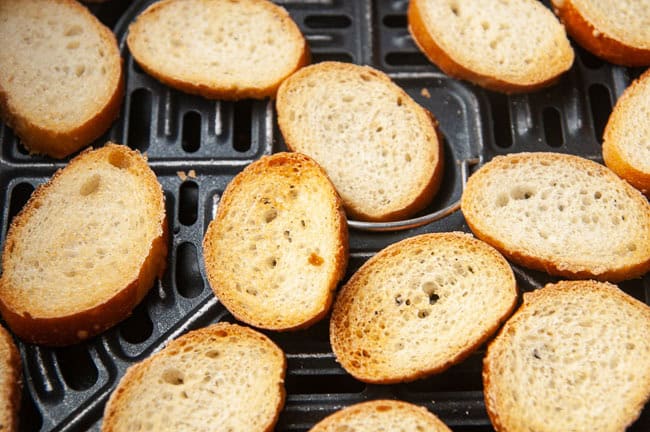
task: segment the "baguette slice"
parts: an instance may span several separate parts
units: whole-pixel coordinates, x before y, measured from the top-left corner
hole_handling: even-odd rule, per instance
[[[285,401],[284,379],[286,370],[286,361],[283,351],[264,335],[249,328],[227,323],[220,323],[191,332],[171,342],[166,348],[143,361],[129,368],[106,404],[102,432],[161,431],[244,431],[257,432],[272,431]]]
[[[347,225],[339,197],[322,169],[309,157],[296,153],[278,153],[255,162],[234,178],[223,193],[215,219],[209,225],[203,243],[205,265],[208,280],[217,297],[231,313],[240,320],[257,327],[275,330],[290,330],[307,327],[325,316],[329,310],[337,284],[344,274],[347,263],[348,241]]]
[[[13,432],[18,430],[20,404],[22,387],[21,378],[21,359],[18,351],[11,336],[4,327],[0,326],[0,431]]]
[[[650,205],[643,195],[604,166],[576,156],[551,153],[521,153],[495,158],[470,177],[461,199],[461,209],[469,226],[475,235],[493,246],[515,263],[554,275],[577,279],[591,278],[600,280],[619,281],[641,276],[650,269]]]
[[[279,89],[277,102],[278,124],[289,149],[312,156],[327,172],[342,198],[349,216],[358,219],[376,221],[396,220],[409,216],[425,207],[435,195],[441,182],[443,166],[442,145],[438,137],[435,119],[383,73],[372,68],[337,62],[323,62],[300,70],[285,81]]]
[[[603,156],[605,164],[617,174],[635,187],[643,192],[646,196],[650,196],[650,124],[648,124],[648,113],[650,113],[650,71],[647,71],[627,89],[618,101],[610,117],[604,133],[603,144]]]
[[[124,91],[122,62],[115,36],[84,7],[74,0],[3,0],[0,4],[0,38],[2,45],[0,52],[0,114],[31,153],[43,153],[56,158],[62,158],[84,147],[104,133],[118,115]]]
[[[488,338],[513,311],[517,298],[517,290],[514,275],[507,261],[493,248],[465,233],[439,233],[416,236],[394,244],[381,251],[362,266],[342,289],[335,302],[330,324],[330,339],[333,350],[339,362],[354,377],[365,382],[386,384],[413,380],[441,372],[466,358]]]
[[[539,432],[607,432],[622,432],[637,418],[650,394],[650,308],[608,283],[589,281],[563,281],[524,295],[524,304],[506,323],[494,341],[490,344],[484,361],[483,378],[486,407],[495,429],[500,432],[531,430]]]
[[[266,0],[163,0],[152,5],[144,11],[130,27],[127,43],[135,59],[145,71],[165,84],[185,92],[202,95],[207,98],[233,100],[248,98],[262,99],[268,97],[274,97],[281,82],[293,72],[309,62],[309,50],[303,35],[286,10]]]
[[[2,254],[3,273],[0,279],[0,313],[14,333],[28,342],[49,345],[69,345],[88,338],[101,332],[127,317],[151,287],[156,277],[161,277],[165,268],[167,251],[167,226],[162,188],[142,155],[123,146],[108,143],[104,148],[83,152],[36,190],[10,226]]]
[[[436,432],[452,432],[449,428],[436,416],[423,407],[396,400],[377,400],[355,404],[343,409],[325,418],[313,427],[309,432],[371,432],[382,431],[405,432],[421,431]]]
[[[609,62],[626,66],[643,66],[650,65],[650,29],[647,24],[650,19],[650,1],[646,0],[551,0],[554,10],[566,27],[567,31],[576,42],[595,55]]]
[[[409,30],[415,42],[427,57],[448,75],[473,82],[488,89],[508,93],[528,92],[550,85],[572,66],[574,54],[563,27],[548,9],[536,0],[518,0],[509,2],[500,0],[413,0],[409,4],[408,17]]]

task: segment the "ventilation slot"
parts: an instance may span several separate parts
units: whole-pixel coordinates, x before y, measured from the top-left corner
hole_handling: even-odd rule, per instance
[[[123,339],[132,344],[138,344],[146,341],[153,334],[153,324],[147,313],[145,304],[141,302],[134,310],[131,316],[120,325],[120,333]]]
[[[289,374],[285,381],[287,393],[292,395],[301,394],[329,394],[352,393],[361,393],[365,388],[365,384],[358,381],[348,375],[327,375],[323,374],[315,375],[301,375]]]
[[[386,55],[385,59],[387,64],[393,66],[419,66],[430,65],[430,63],[425,56],[418,52],[394,52]]]
[[[233,145],[235,150],[239,152],[247,152],[251,147],[251,141],[252,135],[251,131],[252,101],[248,100],[243,100],[234,103],[234,122]]]
[[[204,286],[199,267],[197,250],[194,244],[190,243],[183,243],[178,247],[176,259],[176,275],[175,279],[177,290],[181,296],[188,298],[192,298],[196,297],[203,292]]]
[[[190,111],[185,114],[183,118],[182,133],[182,147],[185,152],[193,153],[200,149],[201,135],[201,116],[198,112]]]
[[[495,143],[499,147],[506,148],[511,147],[513,143],[511,125],[511,121],[508,96],[495,93],[490,93],[490,103],[493,120],[493,127]]]
[[[383,24],[390,28],[407,28],[407,20],[406,15],[400,15],[386,15],[383,19]]]
[[[560,112],[556,109],[551,107],[546,107],[543,112],[543,120],[544,132],[547,144],[552,147],[560,147],[564,145],[564,141],[562,127]]]
[[[36,406],[28,391],[22,391],[22,399],[20,407],[19,422],[19,431],[39,431],[43,424],[42,416]]]
[[[143,89],[138,89],[131,94],[130,102],[129,123],[129,127],[127,143],[129,147],[143,152],[149,147],[152,103],[152,97],[150,91]]]
[[[61,373],[68,386],[75,390],[79,391],[88,389],[94,385],[98,378],[98,372],[96,367],[85,346],[82,344],[56,350],[56,355]]]
[[[315,29],[341,29],[349,27],[351,24],[351,19],[344,15],[312,15],[305,18],[304,22],[306,26]]]
[[[594,129],[595,136],[596,140],[600,142],[602,138],[604,130],[612,109],[611,98],[608,90],[605,86],[598,84],[594,84],[589,87],[589,98]]]
[[[178,218],[181,223],[187,226],[192,225],[197,221],[198,207],[198,186],[195,182],[187,181],[180,186],[179,207],[179,211]]]
[[[426,379],[420,380],[405,384],[408,393],[430,393],[434,388],[436,392],[475,391],[481,391],[481,362],[482,356],[474,354],[462,363],[452,367],[443,373]]]
[[[604,61],[597,57],[592,54],[586,50],[581,48],[577,48],[577,53],[583,65],[588,68],[593,69],[598,69],[604,66]]]
[[[30,197],[34,190],[34,188],[31,184],[27,183],[20,183],[14,187],[12,191],[11,196],[9,207],[9,220],[11,221],[20,211],[24,206]]]
[[[354,61],[353,56],[347,53],[317,52],[312,52],[313,63],[317,63],[327,61],[333,61],[353,63]]]

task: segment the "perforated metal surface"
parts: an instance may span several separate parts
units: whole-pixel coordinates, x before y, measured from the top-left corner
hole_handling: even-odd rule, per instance
[[[124,44],[127,26],[150,1],[136,1],[122,14],[131,1],[113,0],[112,4],[94,5],[91,9],[109,25],[122,15],[115,28],[125,61],[127,89],[121,117],[97,145],[109,138],[145,152],[165,191],[171,238],[168,272],[129,319],[103,335],[78,346],[53,350],[19,343],[24,364],[25,394],[20,429],[48,431],[99,430],[104,403],[127,367],[161,347],[166,341],[191,329],[222,320],[234,321],[232,317],[215,299],[207,283],[201,257],[201,239],[226,184],[245,166],[265,154],[285,149],[277,129],[273,104],[267,101],[217,102],[183,94],[157,82],[136,67]],[[423,58],[408,35],[405,14],[407,1],[286,0],[282,2],[304,32],[312,49],[314,61],[339,60],[371,65],[389,73],[414,99],[433,112],[439,121],[444,138],[446,171],[440,194],[423,213],[441,209],[458,199],[462,191],[458,161],[473,157],[485,162],[495,155],[523,151],[557,151],[581,155],[600,161],[600,136],[614,101],[639,71],[609,66],[578,48],[575,66],[556,86],[530,95],[504,96],[447,77]],[[482,349],[462,363],[437,376],[408,384],[384,386],[362,384],[345,373],[334,359],[329,346],[326,320],[307,330],[285,334],[266,333],[288,353],[287,404],[278,424],[277,431],[304,431],[325,416],[346,405],[379,397],[397,398],[424,405],[439,416],[456,431],[493,431],[486,414],[482,396],[481,373]],[[0,127],[0,191],[2,242],[12,217],[20,210],[35,187],[48,179],[65,162],[27,155],[9,128]],[[348,277],[368,258],[390,243],[421,233],[468,229],[459,211],[441,220],[419,228],[393,233],[351,232]],[[520,287],[524,291],[538,287],[554,278],[514,267]],[[624,290],[650,305],[650,277],[620,284]],[[650,411],[648,407],[630,431],[650,431]]]

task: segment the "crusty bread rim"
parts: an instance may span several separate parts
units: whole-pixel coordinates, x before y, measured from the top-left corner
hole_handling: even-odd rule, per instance
[[[637,48],[626,44],[608,35],[604,34],[599,30],[590,22],[576,9],[571,0],[552,0],[554,10],[564,25],[570,36],[576,40],[576,42],[593,54],[612,63],[625,66],[641,66],[650,65],[650,49]]]
[[[163,211],[160,222],[160,235],[152,240],[148,253],[136,278],[105,302],[73,314],[51,318],[32,316],[27,312],[18,313],[0,297],[0,313],[13,332],[22,339],[31,343],[52,346],[63,346],[77,343],[102,332],[126,318],[136,305],[140,303],[152,286],[156,278],[162,278],[165,271],[169,236],[167,218],[164,207],[164,193],[163,196]],[[13,232],[27,221],[34,210],[34,204],[45,194],[52,184],[63,172],[65,168],[80,163],[83,156],[93,148],[88,148],[72,159],[66,167],[58,170],[49,181],[41,185],[34,191],[27,202],[13,220],[7,234],[2,254],[2,261],[7,262],[14,243]],[[124,146],[108,142],[104,147],[114,147],[125,148]],[[6,284],[5,279],[0,277],[0,285]]]
[[[420,0],[411,0],[407,9],[408,28],[413,40],[423,54],[446,74],[457,79],[472,81],[487,89],[508,94],[531,92],[551,85],[560,79],[565,70],[546,80],[532,84],[524,84],[500,79],[473,71],[463,66],[437,44],[428,31],[422,13]]]
[[[311,57],[309,46],[301,31],[285,9],[269,1],[263,3],[269,3],[281,17],[285,25],[291,27],[296,34],[301,36],[303,44],[301,48],[301,52],[294,65],[288,68],[286,73],[280,80],[265,87],[240,87],[225,85],[206,84],[198,81],[190,81],[176,76],[164,74],[150,67],[137,59],[135,53],[131,50],[132,40],[131,27],[135,25],[140,17],[146,14],[153,13],[167,4],[179,0],[161,0],[151,5],[144,10],[129,27],[129,31],[126,41],[134,61],[148,74],[164,84],[184,92],[198,95],[210,99],[230,100],[275,98],[279,87],[284,80],[297,70],[310,63]]]
[[[19,424],[19,415],[21,403],[22,385],[22,368],[21,357],[11,335],[4,327],[0,326],[0,338],[4,339],[4,342],[7,346],[9,355],[6,366],[8,369],[7,373],[9,377],[8,387],[0,390],[2,392],[7,392],[8,396],[8,401],[12,416],[10,420],[11,424],[0,424],[0,426],[4,426],[5,430],[9,432],[17,431]]]
[[[0,115],[9,127],[13,129],[30,153],[45,154],[58,159],[64,158],[100,137],[107,131],[119,114],[125,90],[125,81],[123,67],[123,59],[120,57],[119,71],[108,71],[109,75],[116,72],[119,74],[116,86],[110,98],[100,111],[93,113],[79,125],[72,130],[58,131],[50,130],[38,125],[28,118],[15,113],[10,109],[11,103],[8,93],[0,86]],[[114,55],[120,56],[118,45],[115,35],[82,5],[76,1],[70,0],[55,0],[61,3],[65,3],[91,17],[104,38],[111,41],[111,47],[115,48]]]

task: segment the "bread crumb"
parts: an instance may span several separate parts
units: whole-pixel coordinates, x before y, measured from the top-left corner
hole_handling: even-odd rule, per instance
[[[424,97],[428,99],[432,98],[431,97],[431,95],[427,88],[422,88],[420,94]]]
[[[187,178],[187,176],[185,172],[183,171],[177,171],[177,176],[179,177],[181,181],[185,181]]]
[[[196,177],[196,171],[193,169],[189,170],[189,171],[187,175],[190,178],[195,179]]]
[[[598,38],[601,34],[602,33],[595,29],[594,29],[592,33],[593,37]]]

